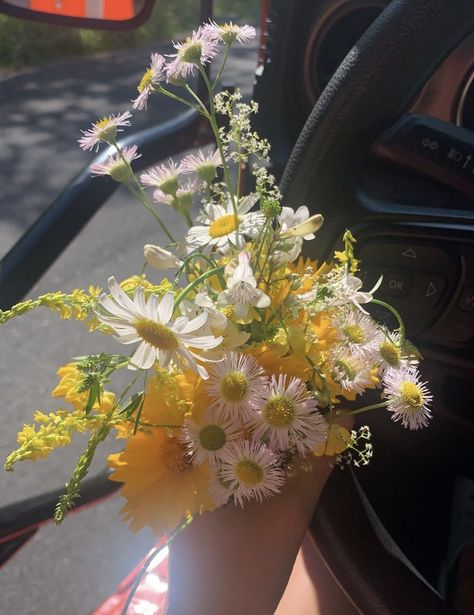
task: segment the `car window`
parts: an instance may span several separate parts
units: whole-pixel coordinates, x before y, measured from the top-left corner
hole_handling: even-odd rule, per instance
[[[3,146],[0,151],[0,259],[64,188],[94,158],[92,154],[82,152],[76,144],[81,131],[103,115],[128,109],[152,51],[172,52],[160,42],[179,38],[199,23],[199,3],[194,0],[176,0],[172,5],[159,2],[149,23],[136,32],[112,33],[73,30],[20,21],[0,15],[0,132]],[[132,536],[120,519],[121,497],[115,497],[69,518],[62,529],[47,525],[2,571],[2,603],[23,614],[62,612],[77,615],[92,612],[144,555],[154,540],[146,531]],[[2,460],[15,446],[16,434],[38,408],[46,412],[58,409],[61,401],[51,398],[51,391],[58,381],[54,371],[75,355],[117,349],[113,340],[99,334],[88,334],[81,324],[64,321],[44,309],[0,328],[0,382],[4,418],[0,442],[0,456]],[[160,237],[151,224],[147,213],[121,189],[102,208],[31,291],[29,297],[57,288],[67,291],[93,283],[104,288],[108,276],[113,274],[122,279],[142,270],[144,243],[159,243]],[[75,446],[57,450],[50,459],[16,468],[13,475],[0,471],[0,507],[61,486],[67,481],[78,457],[84,448],[85,438],[78,437]],[[223,81],[241,87],[248,96],[251,92],[258,42],[236,50]],[[147,112],[134,112],[132,131],[159,123],[183,111],[182,106],[158,103],[156,98],[151,101]],[[217,18],[258,23],[259,1],[245,2],[216,2]],[[111,442],[99,453],[91,472],[102,471],[108,452],[120,450],[120,442]],[[177,218],[170,209],[162,214],[179,233]]]

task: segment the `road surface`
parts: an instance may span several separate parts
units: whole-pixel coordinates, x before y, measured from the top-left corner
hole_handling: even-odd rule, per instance
[[[85,128],[99,116],[128,108],[137,82],[148,62],[150,48],[137,51],[102,55],[93,59],[62,62],[10,78],[2,82],[0,128],[2,139],[0,154],[0,255],[4,254],[63,187],[91,158],[76,146],[80,128]],[[117,495],[103,503],[70,517],[61,528],[47,526],[0,571],[0,612],[33,615],[62,614],[85,615],[93,611],[144,555],[154,540],[147,531],[132,536],[118,516],[123,500]],[[49,395],[55,384],[54,370],[72,356],[104,350],[120,351],[116,343],[97,334],[88,335],[80,324],[61,321],[44,310],[11,322],[0,331],[0,386],[2,393],[2,428],[0,432],[0,458],[4,458],[14,446],[16,434],[24,422],[29,422],[35,409],[52,410],[57,407]],[[145,243],[159,243],[161,238],[146,212],[121,189],[102,209],[31,292],[31,297],[52,289],[70,290],[93,283],[103,287],[109,274],[122,278],[141,270],[142,248]],[[24,464],[11,473],[0,472],[0,506],[61,485],[66,481],[84,445],[84,438],[73,446],[56,452],[49,460]],[[247,93],[251,91],[257,44],[245,49],[236,49],[225,79],[242,87]],[[167,101],[158,105],[155,97],[148,113],[137,113],[134,125],[137,129],[151,123],[165,120],[182,110]],[[107,452],[120,449],[120,443],[112,442],[105,446],[94,466],[95,472],[103,467]],[[163,216],[177,234],[183,230],[171,209],[163,209]]]

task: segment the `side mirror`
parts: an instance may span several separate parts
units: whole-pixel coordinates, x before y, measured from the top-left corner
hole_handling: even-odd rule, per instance
[[[0,12],[14,17],[57,25],[81,28],[112,30],[127,30],[136,28],[144,23],[149,17],[156,0],[0,0]]]

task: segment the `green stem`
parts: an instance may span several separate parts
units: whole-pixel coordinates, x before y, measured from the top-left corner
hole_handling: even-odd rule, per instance
[[[225,45],[225,49],[223,61],[216,76],[212,85],[213,91],[219,82],[221,77],[229,55],[230,49],[230,45],[226,43]]]
[[[161,86],[159,86],[156,91],[168,97],[197,111],[202,114],[203,112],[202,110],[183,98],[179,96],[174,94]],[[207,112],[204,106],[204,110]],[[199,106],[202,107],[202,104]]]
[[[121,159],[127,166],[136,188],[131,185],[130,182],[126,182],[126,185],[129,190],[146,208],[153,216],[159,224],[162,229],[168,237],[173,243],[177,243],[159,216],[155,211],[152,204],[149,200],[147,195],[134,173],[130,163],[124,156],[122,151],[115,140],[111,143],[118,153]]]
[[[169,546],[176,536],[184,530],[191,524],[193,517],[189,517],[184,523],[175,530],[166,541],[154,549],[145,562],[141,570],[135,579],[135,580],[120,615],[127,615],[127,613],[133,598],[142,580],[153,561],[161,551]]]
[[[352,416],[356,415],[372,410],[380,408],[384,408],[387,407],[390,402],[388,401],[384,401],[386,402],[380,402],[372,405],[366,406],[363,407],[352,411],[336,412],[336,414],[342,414],[346,416]]]
[[[224,270],[224,266],[220,266],[212,269],[204,273],[182,290],[175,300],[174,306],[175,310],[179,305],[192,290],[197,286],[208,278],[212,276],[221,274]]]
[[[215,138],[217,147],[219,151],[223,167],[225,182],[227,186],[234,213],[237,216],[237,206],[230,176],[228,165],[224,154],[222,142],[220,137],[218,125],[217,125],[214,101],[214,94],[213,87],[210,82],[205,70],[202,66],[198,67],[207,87],[209,95],[210,112],[208,115],[208,119]]]
[[[371,303],[378,305],[387,309],[394,315],[398,322],[401,340],[402,343],[405,339],[405,327],[401,316],[398,311],[389,304],[377,299],[372,299]]]

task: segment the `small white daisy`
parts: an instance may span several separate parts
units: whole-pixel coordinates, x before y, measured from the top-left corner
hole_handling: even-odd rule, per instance
[[[204,225],[194,226],[187,232],[187,240],[194,248],[210,245],[225,253],[232,247],[242,249],[246,243],[246,237],[255,237],[265,222],[265,215],[261,212],[249,212],[258,200],[258,195],[251,194],[241,198],[237,206],[237,210],[235,214],[232,204],[229,200],[226,206],[212,203],[205,204],[202,214],[199,219]]]
[[[235,503],[243,507],[245,500],[256,499],[259,503],[275,494],[280,492],[280,488],[284,483],[284,473],[279,464],[278,458],[275,453],[261,443],[245,440],[236,440],[230,444],[222,456],[220,471],[220,475],[225,484],[228,484]]]
[[[186,79],[195,72],[196,67],[207,63],[215,56],[218,51],[218,46],[216,40],[204,32],[203,28],[199,27],[197,31],[193,31],[191,35],[182,42],[173,43],[173,47],[176,49],[177,53],[169,56],[175,59],[167,65],[167,80],[173,82],[178,82]]]
[[[120,128],[126,126],[131,126],[130,119],[133,115],[128,111],[116,116],[112,114],[92,124],[92,128],[82,131],[83,135],[78,141],[81,148],[86,151],[91,150],[97,145],[97,150],[101,141],[105,142],[109,144],[113,143]]]
[[[230,352],[223,360],[209,368],[209,380],[207,384],[207,390],[213,401],[212,406],[228,417],[246,416],[253,410],[259,408],[265,399],[268,388],[268,381],[263,369],[253,356]]]
[[[281,373],[281,375],[272,377],[267,399],[251,422],[255,428],[254,438],[265,441],[272,450],[286,450],[294,446],[302,456],[318,448],[327,438],[327,423],[317,409],[317,403],[308,391],[304,382],[296,377],[291,378]]]
[[[144,74],[137,88],[139,95],[137,98],[132,101],[134,109],[142,110],[147,108],[147,104],[148,98],[158,84],[165,79],[166,74],[165,67],[165,57],[157,53],[152,53],[150,65]]]
[[[389,402],[387,408],[392,414],[392,420],[401,422],[404,428],[412,430],[416,430],[427,426],[432,415],[429,407],[432,401],[432,396],[427,388],[427,384],[420,381],[420,377],[416,368],[410,366],[397,370],[390,369],[386,374],[383,380],[384,392],[385,396]]]
[[[159,203],[164,203],[173,207],[176,211],[185,212],[189,212],[192,206],[194,197],[200,186],[198,182],[189,181],[179,187],[173,195],[164,193],[161,189],[158,189],[153,192],[153,201]]]
[[[243,45],[256,37],[256,31],[254,27],[247,25],[239,26],[231,22],[220,25],[212,21],[211,21],[203,26],[204,31],[209,37],[223,42],[229,45],[236,41]]]
[[[416,356],[405,352],[402,346],[402,342],[400,333],[388,330],[387,328],[383,328],[381,337],[379,341],[377,357],[377,361],[379,364],[379,372],[382,376],[390,370],[397,370],[403,367],[412,366],[416,366],[418,363]]]
[[[215,464],[221,459],[222,455],[229,443],[238,438],[242,429],[241,423],[233,419],[227,419],[211,409],[207,409],[201,421],[195,422],[190,418],[186,418],[181,439],[184,443],[194,465],[201,465],[207,462]]]
[[[239,263],[232,274],[226,279],[227,289],[219,293],[218,298],[219,305],[224,306],[233,306],[233,312],[236,318],[245,320],[251,307],[262,309],[269,307],[271,303],[270,297],[257,287],[257,283],[251,267],[249,263],[250,257],[248,253],[241,252],[239,255]]]
[[[353,392],[359,395],[363,393],[365,389],[373,385],[373,377],[370,369],[371,365],[364,359],[353,355],[347,355],[344,347],[336,346],[333,350],[332,358],[333,368],[333,375],[334,379],[341,387],[346,392]]]
[[[130,164],[134,160],[142,156],[141,154],[137,154],[137,145],[127,146],[122,149],[122,156],[117,153],[107,157],[104,163],[97,163],[90,166],[91,175],[98,176],[109,175],[116,181],[120,183],[125,183],[131,178],[132,174],[130,168],[123,159],[124,158]]]
[[[192,349],[209,350],[221,344],[222,338],[209,335],[203,336],[196,334],[208,318],[206,312],[191,320],[185,317],[178,317],[173,323],[171,320],[174,307],[174,298],[172,293],[168,292],[162,298],[152,293],[146,302],[144,287],[137,288],[132,300],[116,281],[114,277],[110,277],[108,283],[112,299],[103,293],[99,301],[102,311],[97,311],[97,317],[103,323],[109,326],[115,331],[117,340],[123,344],[139,343],[130,360],[129,369],[150,369],[156,361],[165,368],[172,364],[184,366],[197,372],[203,380],[208,378],[206,370],[197,361],[205,361],[203,357],[195,353]]]
[[[347,310],[340,310],[332,317],[332,324],[338,332],[341,344],[346,347],[349,353],[366,359],[369,363],[374,363],[378,354],[383,335],[382,331],[376,324],[371,317],[352,307]]]
[[[140,177],[141,183],[145,186],[149,186],[159,188],[164,194],[174,196],[179,187],[179,175],[182,171],[181,166],[176,164],[173,160],[169,159],[168,163],[157,165],[142,173]]]
[[[204,154],[200,149],[197,154],[191,154],[185,157],[181,162],[181,168],[183,173],[196,173],[202,181],[210,183],[214,180],[217,168],[223,165],[219,151],[217,150],[209,154]]]

